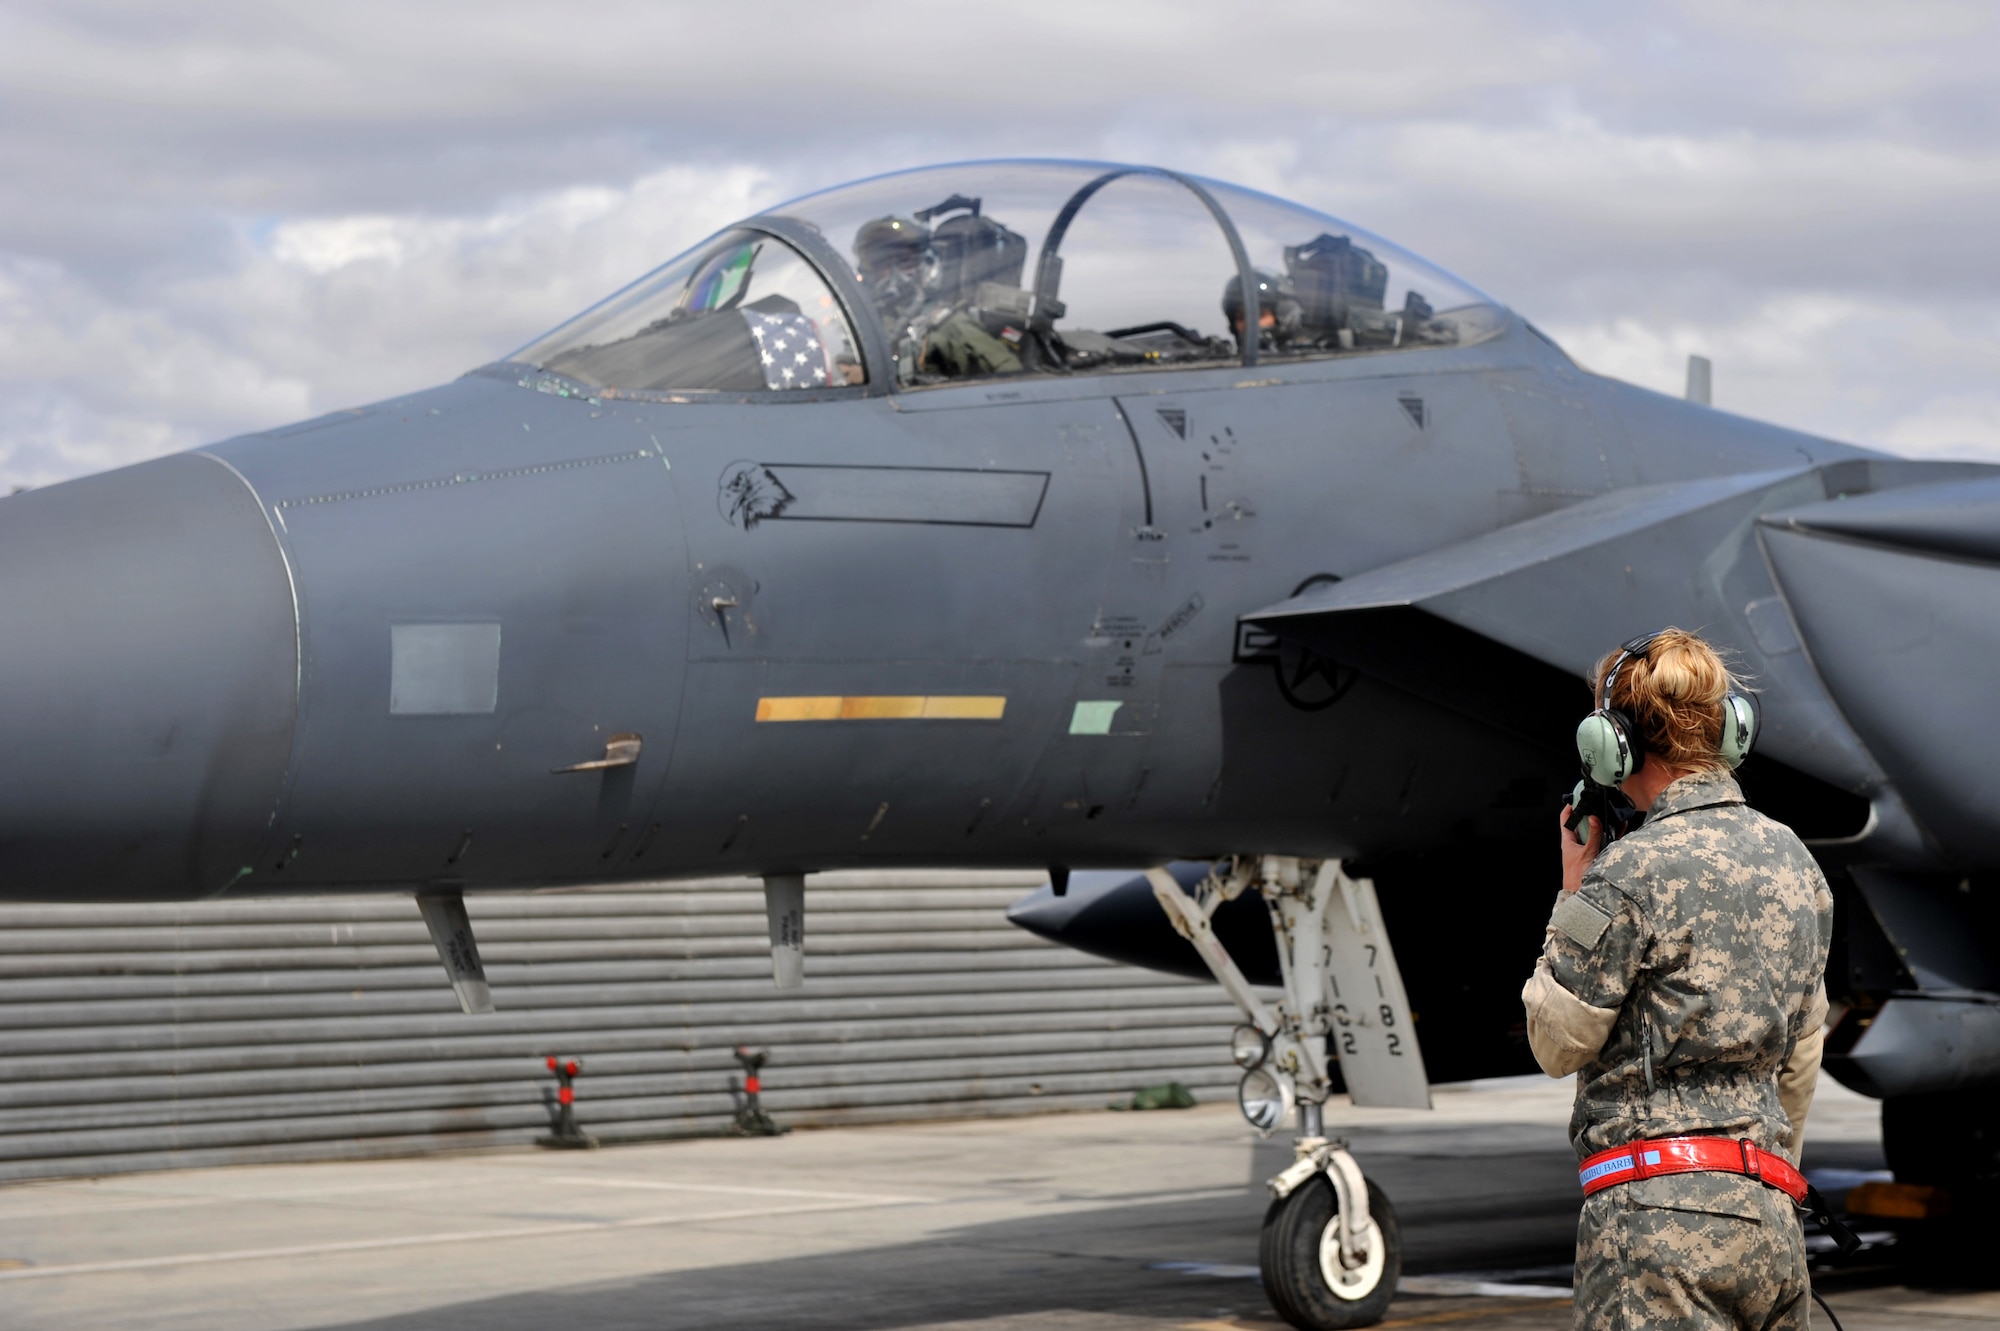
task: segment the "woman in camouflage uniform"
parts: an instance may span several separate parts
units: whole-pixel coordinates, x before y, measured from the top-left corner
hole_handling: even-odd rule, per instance
[[[1578,1075],[1570,1138],[1583,1162],[1632,1145],[1645,1160],[1662,1139],[1690,1139],[1665,1151],[1708,1160],[1720,1152],[1745,1163],[1649,1176],[1623,1152],[1593,1175],[1578,1229],[1575,1323],[1578,1327],[1804,1328],[1809,1300],[1802,1231],[1791,1199],[1768,1181],[1796,1162],[1820,1060],[1827,1004],[1823,981],[1833,899],[1818,867],[1794,832],[1747,807],[1721,753],[1725,703],[1735,684],[1718,655],[1695,634],[1670,629],[1604,658],[1595,674],[1602,706],[1619,712],[1643,752],[1619,787],[1647,816],[1642,826],[1600,851],[1602,829],[1593,817],[1583,845],[1563,831],[1564,881],[1525,1000],[1532,1051],[1549,1076]],[[1784,1157],[1753,1178],[1759,1155],[1742,1142]]]

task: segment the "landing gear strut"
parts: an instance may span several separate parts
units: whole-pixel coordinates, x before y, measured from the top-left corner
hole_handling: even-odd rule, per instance
[[[1264,1285],[1276,1311],[1301,1331],[1341,1331],[1380,1322],[1395,1292],[1401,1265],[1401,1236],[1394,1210],[1379,1188],[1366,1180],[1343,1141],[1324,1135],[1324,1105],[1331,1092],[1331,1061],[1336,1057],[1355,1104],[1429,1108],[1428,1086],[1402,985],[1370,881],[1347,878],[1338,862],[1265,856],[1224,861],[1188,891],[1165,869],[1146,874],[1175,928],[1187,937],[1247,1018],[1232,1040],[1232,1055],[1245,1072],[1238,1098],[1246,1118],[1268,1136],[1295,1107],[1299,1126],[1294,1163],[1268,1181],[1274,1198],[1264,1219],[1259,1256]],[[1285,997],[1274,1009],[1259,999],[1210,927],[1215,909],[1253,887],[1267,900],[1276,936]]]

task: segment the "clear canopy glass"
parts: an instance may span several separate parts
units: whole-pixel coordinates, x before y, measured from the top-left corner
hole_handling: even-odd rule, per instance
[[[923,168],[836,187],[771,210],[812,226],[851,267],[860,318],[877,322],[901,388],[1011,375],[1105,372],[1239,362],[1248,336],[1232,230],[1240,238],[1257,287],[1259,360],[1347,356],[1469,344],[1498,333],[1505,313],[1475,289],[1386,241],[1322,213],[1238,187],[1141,168],[1083,162],[1001,161]],[[790,245],[753,230],[732,230],[714,238],[512,357],[606,390],[787,389],[863,382],[854,336],[835,292]]]
[[[1240,234],[1259,286],[1261,356],[1265,358],[1333,355],[1468,344],[1496,335],[1503,327],[1502,309],[1476,289],[1387,241],[1333,218],[1280,199],[1224,183],[1203,181]]]
[[[601,390],[652,392],[707,390],[751,391],[809,389],[864,382],[864,371],[845,312],[820,273],[784,241],[760,232],[733,229],[719,235],[511,357]]]

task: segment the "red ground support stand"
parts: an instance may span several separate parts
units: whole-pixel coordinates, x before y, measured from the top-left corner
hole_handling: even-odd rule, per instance
[[[774,1122],[761,1106],[761,1080],[758,1073],[769,1058],[769,1050],[752,1052],[743,1046],[737,1046],[733,1054],[744,1069],[742,1099],[737,1111],[733,1130],[737,1135],[758,1136],[777,1136],[789,1131]]]
[[[555,1149],[594,1149],[600,1144],[596,1138],[582,1132],[576,1121],[574,1082],[582,1067],[581,1059],[562,1059],[552,1054],[546,1061],[548,1069],[559,1079],[557,1098],[559,1109],[553,1134],[536,1139],[538,1146]]]

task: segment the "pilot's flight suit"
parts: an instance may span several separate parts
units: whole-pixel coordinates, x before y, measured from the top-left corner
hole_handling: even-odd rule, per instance
[[[925,337],[920,365],[926,371],[956,378],[1020,372],[1023,367],[1018,354],[1004,341],[991,333],[971,314],[962,309],[950,313],[933,326]]]
[[[1823,978],[1831,932],[1832,897],[1820,870],[1794,832],[1746,807],[1734,779],[1720,770],[1682,777],[1661,792],[1642,827],[1604,849],[1585,874],[1580,891],[1559,897],[1534,974],[1524,991],[1531,1047],[1550,1076],[1579,1073],[1570,1137],[1580,1159],[1635,1140],[1719,1133],[1797,1158],[1820,1060],[1827,1006]],[[1803,1328],[1807,1323],[1808,1291],[1801,1225],[1790,1198],[1773,1187],[1735,1173],[1699,1172],[1640,1179],[1609,1187],[1584,1199],[1577,1246],[1575,1323],[1578,1327]]]

